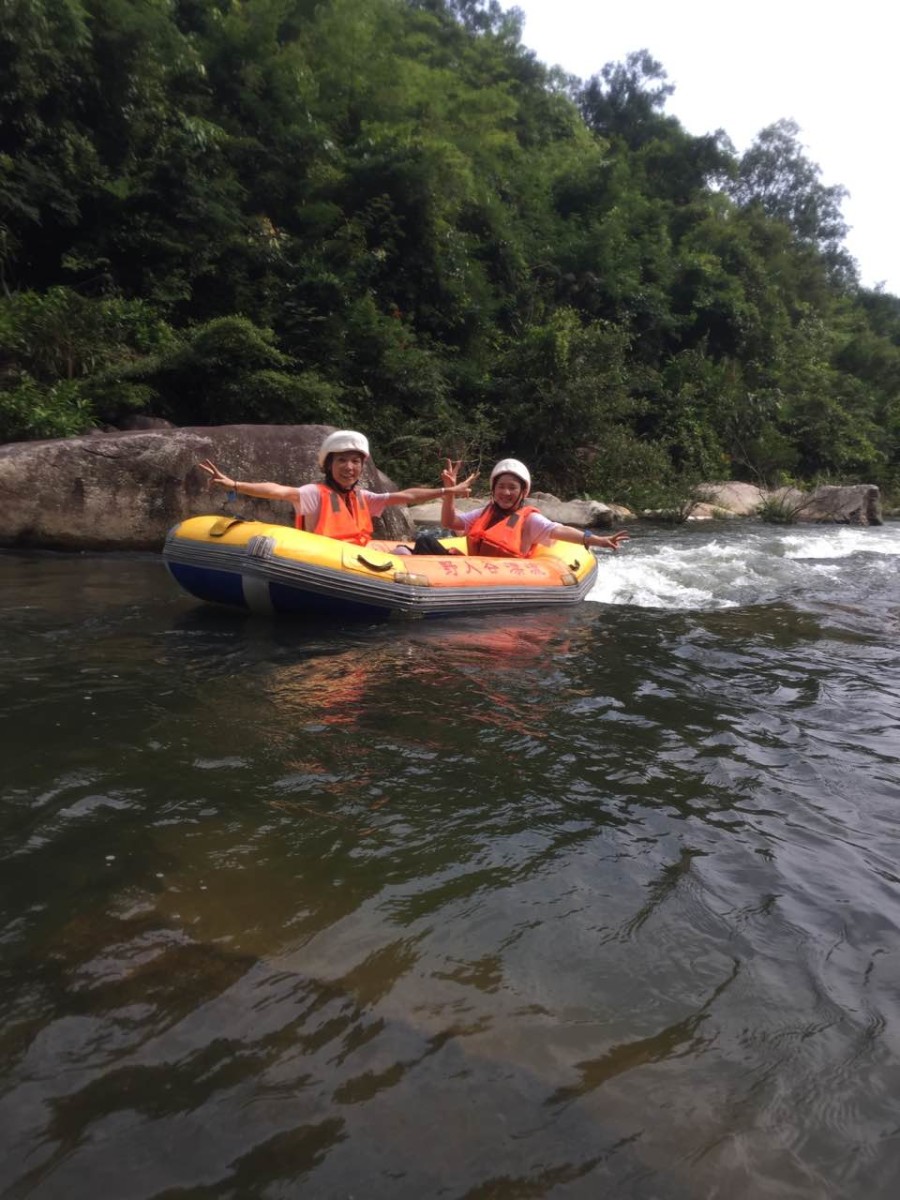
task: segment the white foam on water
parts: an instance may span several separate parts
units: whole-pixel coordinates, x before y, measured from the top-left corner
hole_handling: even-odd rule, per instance
[[[784,552],[786,557],[798,559],[831,559],[844,558],[857,553],[894,557],[900,555],[900,526],[892,525],[875,529],[840,527],[825,531],[818,529],[805,534],[793,531],[784,535]]]
[[[870,565],[879,556],[888,561],[900,554],[900,524],[873,529],[776,527],[756,525],[722,535],[662,531],[635,538],[618,554],[600,556],[597,581],[587,599],[598,603],[676,610],[712,610],[756,603],[808,589],[819,591],[846,579],[847,559],[862,554]]]
[[[608,604],[670,609],[701,609],[729,606],[738,602],[717,597],[711,587],[699,586],[690,582],[690,573],[681,568],[685,565],[657,556],[653,558],[619,559],[601,564],[596,584],[585,599]]]

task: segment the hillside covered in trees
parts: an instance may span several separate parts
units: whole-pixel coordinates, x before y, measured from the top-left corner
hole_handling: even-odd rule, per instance
[[[379,464],[405,482],[435,478],[442,453],[477,462],[503,452],[526,458],[542,487],[651,505],[705,478],[870,480],[895,493],[900,485],[900,298],[862,288],[843,245],[842,188],[824,186],[788,120],[765,129],[740,157],[723,134],[693,137],[664,109],[671,90],[663,67],[642,50],[582,81],[546,68],[521,44],[521,20],[491,0],[0,0],[0,441],[63,436],[142,412],[183,424],[322,422],[362,427],[373,439]]]

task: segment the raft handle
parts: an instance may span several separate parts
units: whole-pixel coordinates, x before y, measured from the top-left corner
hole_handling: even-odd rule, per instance
[[[239,516],[223,516],[216,519],[209,528],[208,533],[210,537],[221,537],[232,528],[236,525],[245,522],[246,518]]]
[[[377,564],[366,559],[362,554],[357,554],[357,560],[369,569],[379,573],[383,573],[395,569],[392,560],[382,564]]]

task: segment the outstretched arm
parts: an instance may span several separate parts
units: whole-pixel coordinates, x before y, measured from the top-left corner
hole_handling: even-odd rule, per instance
[[[555,540],[576,544],[581,544],[588,548],[603,548],[618,551],[622,542],[627,541],[630,536],[628,532],[623,530],[607,537],[574,527],[562,525],[554,525],[551,535]]]
[[[238,494],[256,498],[280,501],[293,502],[297,494],[297,488],[285,486],[269,482],[251,482],[239,481],[222,473],[211,460],[204,460],[197,465],[209,476],[209,486],[233,490]]]
[[[453,495],[469,496],[471,492],[471,484],[477,477],[477,472],[458,484],[455,478],[449,483],[444,479],[444,486],[437,488],[410,488],[400,492],[391,493],[386,502],[386,507],[401,505],[413,506],[433,500],[443,498],[445,505],[448,500],[452,504]]]

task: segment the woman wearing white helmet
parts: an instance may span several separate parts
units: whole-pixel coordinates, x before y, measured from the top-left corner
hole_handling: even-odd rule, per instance
[[[371,541],[374,521],[387,507],[416,505],[445,496],[450,489],[454,495],[469,496],[474,475],[460,483],[434,488],[412,488],[397,492],[377,493],[359,487],[359,481],[369,453],[368,439],[362,434],[351,430],[338,430],[326,436],[318,451],[318,464],[324,475],[324,482],[292,487],[269,482],[244,482],[225,476],[210,459],[200,463],[200,468],[210,476],[210,485],[227,489],[233,493],[273,501],[283,501],[293,504],[296,528],[365,546]]]
[[[443,502],[441,521],[445,528],[466,533],[468,554],[482,556],[527,558],[534,554],[538,546],[557,541],[582,544],[585,548],[594,547],[618,550],[620,543],[630,536],[624,530],[607,537],[554,522],[543,516],[537,508],[524,504],[531,489],[530,471],[518,460],[506,457],[495,465],[490,475],[491,501],[484,508],[465,514],[457,514],[454,503],[454,488],[461,463],[448,460],[441,477],[446,489]]]

